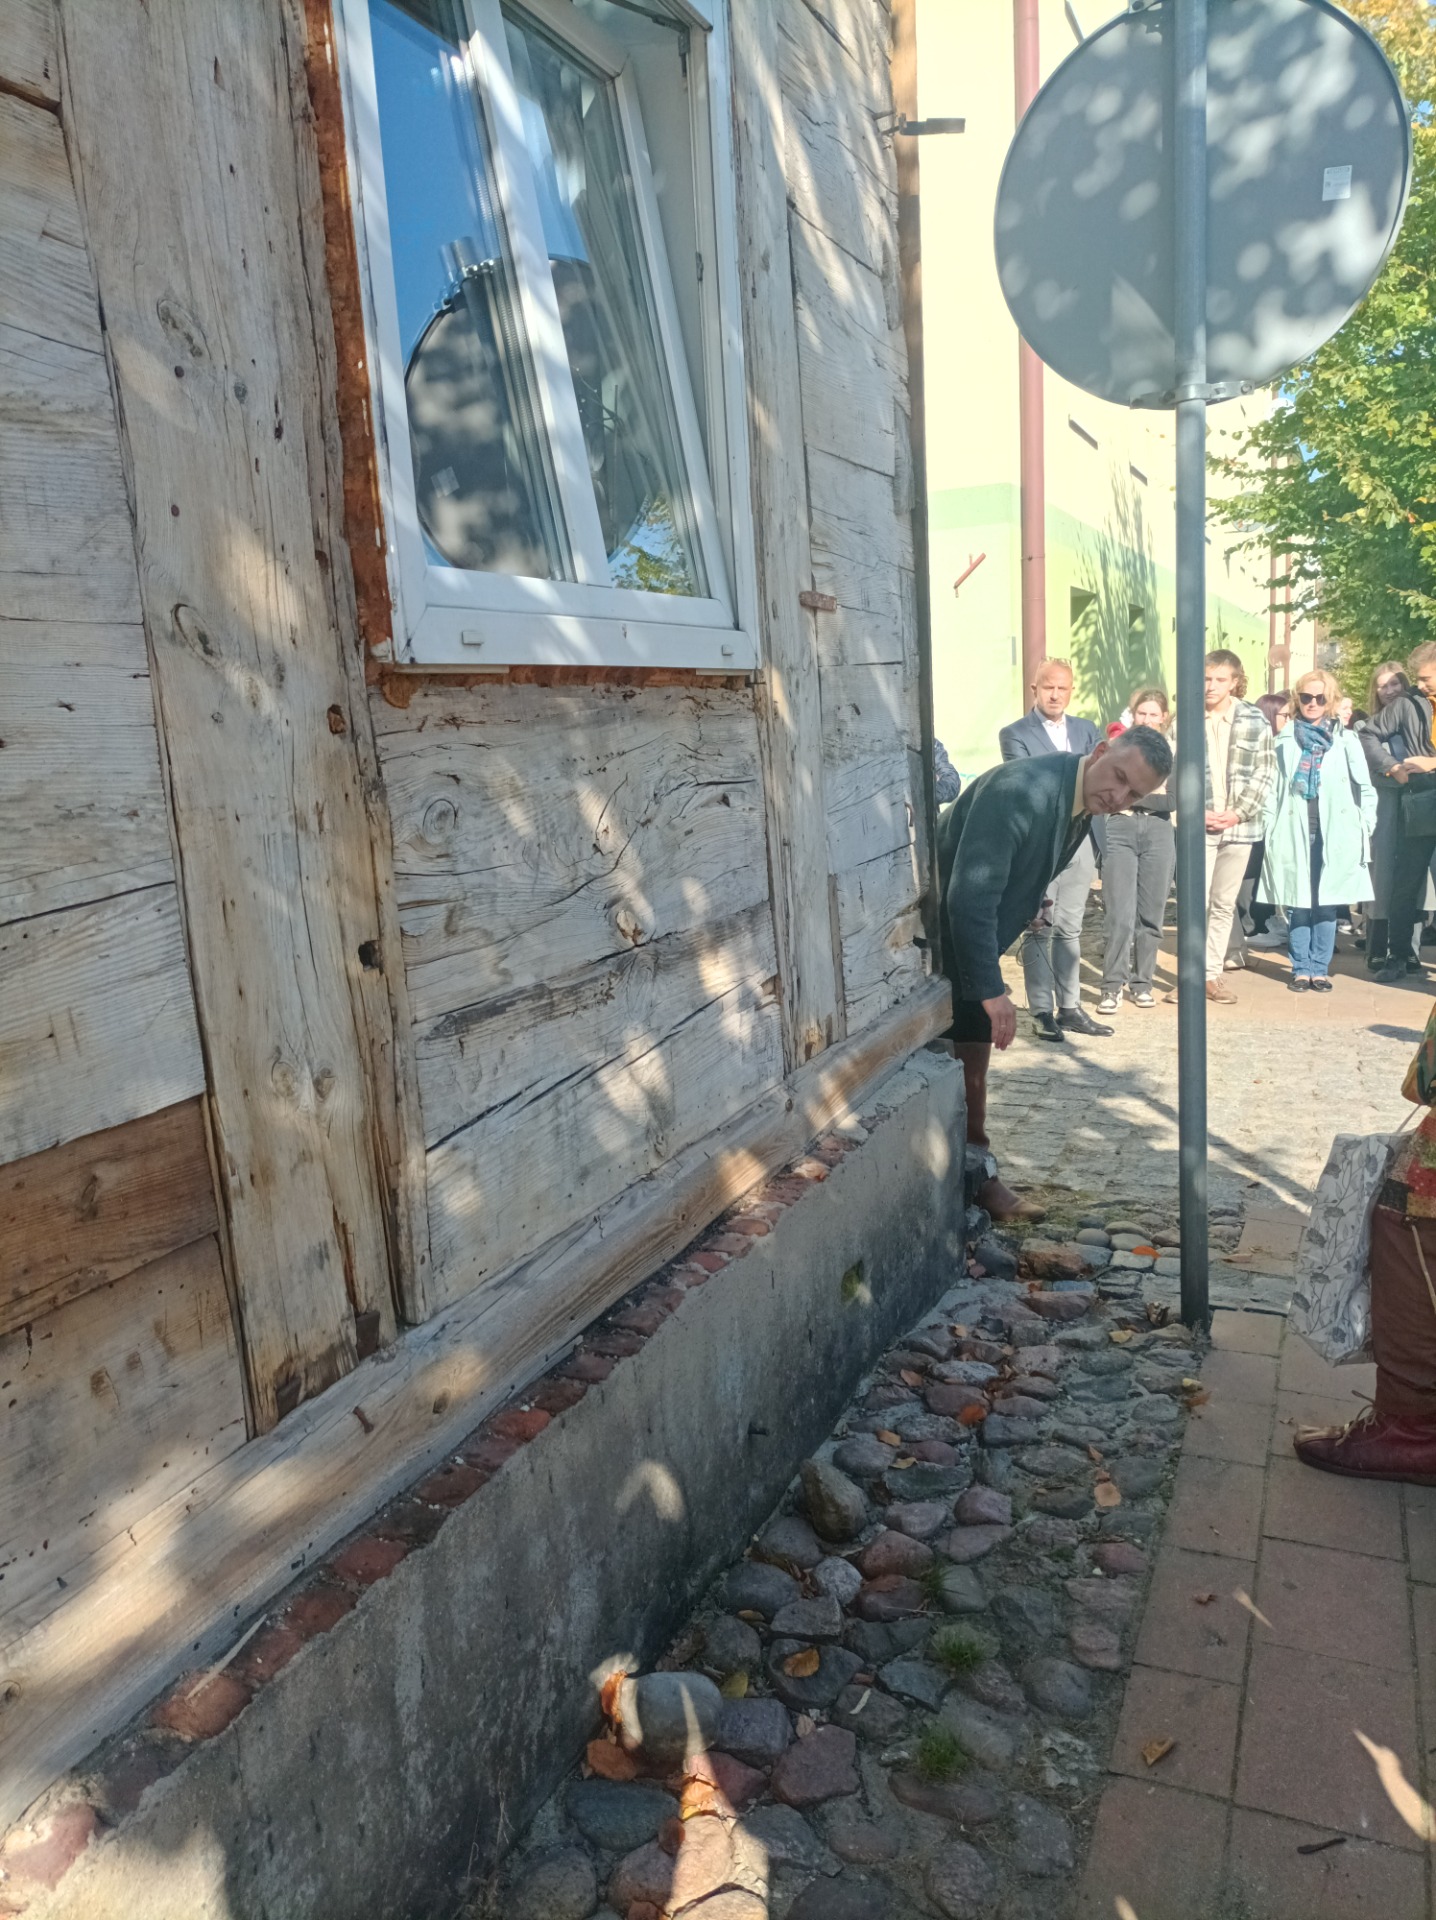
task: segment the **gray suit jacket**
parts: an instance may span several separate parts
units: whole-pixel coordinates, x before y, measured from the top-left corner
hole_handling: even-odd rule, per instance
[[[1004,761],[1051,754],[1058,751],[1047,732],[1042,718],[1034,707],[1019,720],[1002,728],[999,733],[1000,750]],[[1079,755],[1088,755],[1099,742],[1101,736],[1094,722],[1068,713],[1067,720],[1069,751]]]

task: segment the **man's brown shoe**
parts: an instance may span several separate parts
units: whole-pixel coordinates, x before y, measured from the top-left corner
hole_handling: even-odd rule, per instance
[[[1205,991],[1207,1000],[1224,1004],[1237,1004],[1238,995],[1219,978],[1207,979]]]
[[[1372,1407],[1341,1428],[1302,1428],[1293,1440],[1295,1454],[1307,1465],[1336,1474],[1436,1486],[1436,1422],[1413,1419],[1400,1420],[1378,1415]]]
[[[1015,1193],[995,1176],[988,1179],[976,1193],[976,1204],[988,1212],[994,1222],[1006,1222],[1017,1220],[1036,1222],[1045,1218],[1045,1210]]]

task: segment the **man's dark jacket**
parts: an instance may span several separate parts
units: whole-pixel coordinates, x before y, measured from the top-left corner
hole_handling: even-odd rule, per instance
[[[1003,761],[1032,757],[1046,757],[1059,752],[1047,731],[1041,715],[1034,706],[1019,720],[1000,729],[998,738]],[[1082,717],[1068,714],[1066,718],[1070,752],[1082,755],[1090,753],[1101,737],[1095,723]]]
[[[983,1002],[1005,992],[999,957],[1037,915],[1052,879],[1070,861],[1091,830],[1086,815],[1073,822],[1072,810],[1082,755],[1055,754],[1006,762],[980,775],[940,817],[937,835],[945,968],[958,999]]]

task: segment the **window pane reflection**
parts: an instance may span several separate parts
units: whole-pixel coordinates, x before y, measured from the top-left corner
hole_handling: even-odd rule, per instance
[[[669,594],[702,595],[708,591],[680,446],[672,396],[654,325],[648,269],[614,87],[521,15],[505,13],[508,46],[589,463],[613,585]]]
[[[493,192],[493,175],[467,61],[461,0],[371,0],[371,23],[388,212],[419,520],[433,559],[455,567],[549,578],[568,576],[563,525],[512,269]]]

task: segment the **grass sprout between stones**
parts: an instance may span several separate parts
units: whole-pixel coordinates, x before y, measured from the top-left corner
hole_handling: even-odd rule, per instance
[[[987,1647],[973,1635],[958,1627],[947,1627],[937,1632],[932,1642],[932,1652],[937,1661],[950,1673],[956,1676],[971,1672],[981,1665],[987,1657]]]
[[[928,1782],[942,1782],[950,1780],[962,1772],[967,1764],[967,1756],[957,1736],[950,1728],[935,1720],[929,1720],[922,1729],[916,1745],[915,1763],[918,1773]]]
[[[941,1604],[943,1597],[943,1581],[947,1569],[942,1562],[936,1560],[919,1575],[919,1584],[927,1601],[934,1606]]]

